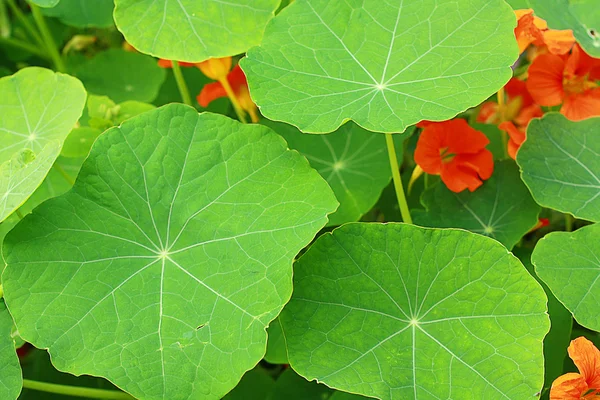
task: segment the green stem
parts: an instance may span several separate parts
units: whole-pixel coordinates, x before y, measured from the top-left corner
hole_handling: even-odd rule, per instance
[[[225,77],[219,80],[232,104],[235,112],[239,120],[243,123],[247,123],[247,118],[246,120],[245,114],[227,78]]]
[[[58,163],[55,163],[53,166],[68,183],[72,186],[75,184],[75,180],[70,176],[68,174]]]
[[[108,390],[82,387],[74,386],[70,386],[55,384],[23,379],[23,387],[29,389],[68,396],[92,398],[92,399],[115,400],[134,400],[133,397],[126,393],[114,390]]]
[[[20,49],[45,59],[48,59],[48,55],[35,46],[23,41],[13,38],[6,38],[0,37],[0,44],[4,44],[10,46]]]
[[[182,73],[181,68],[178,61],[172,60],[172,68],[176,81],[178,88],[182,98],[184,104],[191,106],[193,105],[189,90]]]
[[[397,157],[393,140],[393,134],[385,134],[388,152],[394,185],[402,218],[405,223],[412,224],[412,220],[408,206],[400,174]]]
[[[22,11],[17,5],[14,0],[6,0],[13,13],[19,19],[21,23],[28,32],[37,43],[40,47],[45,47],[45,43],[39,33],[35,27],[25,15]]]
[[[17,209],[16,211],[15,209],[15,213],[20,220],[24,218],[24,216],[21,212],[20,209]]]
[[[573,216],[569,214],[565,214],[565,228],[567,232],[573,232],[574,218]]]
[[[45,20],[38,6],[31,4],[31,8],[33,16],[44,41],[47,49],[53,61],[55,67],[58,72],[66,72],[66,67],[62,58],[59,52],[55,42],[50,32]]]

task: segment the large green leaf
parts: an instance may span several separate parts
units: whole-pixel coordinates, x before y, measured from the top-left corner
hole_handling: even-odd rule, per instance
[[[264,359],[271,364],[289,364],[285,340],[279,319],[275,319],[270,325],[268,329],[267,328],[268,337],[266,353]]]
[[[249,48],[260,43],[266,26],[279,5],[280,0],[237,0],[233,1],[211,0],[115,0],[116,7],[114,16],[117,26],[129,43],[142,52],[162,58],[191,62],[200,62],[209,58],[231,56],[243,53]]]
[[[315,379],[337,389],[384,399],[524,399],[532,397],[543,386],[543,365],[542,341],[549,328],[545,293],[519,261],[496,241],[466,231],[430,229],[397,223],[383,224],[350,223],[321,236],[294,266],[294,295],[280,316],[292,367],[309,380]]]
[[[84,106],[86,94],[81,82],[67,75],[59,74],[45,69],[33,67],[23,69],[11,76],[0,79],[0,163],[0,222],[7,218],[11,213],[23,204],[42,182],[59,154],[64,141],[80,116]]]
[[[22,386],[22,374],[15,348],[15,343],[11,335],[13,324],[12,319],[3,301],[0,297],[0,389],[0,398],[4,400],[14,400],[19,396]]]
[[[535,10],[536,15],[546,20],[550,29],[572,29],[575,37],[588,54],[594,57],[600,57],[600,9],[597,0],[522,0],[527,6],[522,8],[531,8]]]
[[[23,338],[39,348],[48,348],[58,369],[77,374],[101,375],[135,396],[144,399],[218,399],[233,388],[244,373],[264,357],[266,339],[265,327],[275,318],[291,295],[291,263],[297,253],[310,242],[338,205],[327,184],[299,153],[287,150],[285,142],[267,127],[244,125],[223,116],[197,112],[189,107],[175,103],[133,118],[99,136],[83,166],[73,190],[46,202],[19,223],[7,236],[3,245],[7,266],[2,278],[8,307]]]
[[[553,232],[546,236],[538,242],[531,258],[538,276],[544,281],[556,296],[574,316],[578,323],[592,330],[600,331],[600,315],[597,310],[600,303],[600,246],[598,246],[600,239],[600,224],[594,224],[582,228],[574,232]]]
[[[503,0],[418,0],[387,2],[376,0],[296,0],[269,23],[261,46],[251,49],[240,64],[247,74],[252,97],[267,118],[291,123],[304,132],[321,133],[334,131],[349,118],[368,130],[383,132],[402,132],[409,126],[423,120],[446,120],[469,108],[479,104],[504,85],[512,75],[511,67],[518,53],[513,31],[516,23],[513,11]]]
[[[58,4],[51,8],[46,8],[42,10],[44,15],[57,18],[65,24],[76,27],[83,28],[93,27],[106,28],[113,26],[114,22],[112,17],[114,6],[113,0],[60,0]]]
[[[600,222],[600,135],[598,129],[600,118],[593,118],[578,122],[569,121],[559,113],[546,114],[543,119],[536,119],[531,122],[527,131],[527,139],[517,153],[517,160],[522,172],[522,178],[531,191],[532,195],[540,205],[573,214],[575,217]]]
[[[75,69],[75,75],[82,81],[89,92],[98,95],[105,95],[118,103],[130,100],[134,100],[142,102],[152,102],[157,96],[166,76],[165,70],[159,67],[155,59],[145,55],[112,48],[99,54]]]
[[[494,238],[510,249],[530,230],[538,223],[538,216],[541,210],[532,198],[527,188],[520,179],[518,168],[512,160],[497,162],[492,177],[474,192],[465,191],[460,193],[453,193],[442,182],[423,192],[421,200],[427,211],[416,210],[412,212],[416,224],[424,226],[442,228],[462,228]]]
[[[375,135],[351,122],[345,124],[336,131],[328,135],[307,135],[290,125],[266,120],[262,122],[284,137],[291,148],[297,150],[307,158],[312,166],[325,178],[333,190],[340,204],[338,211],[329,217],[329,225],[340,225],[344,223],[357,221],[375,205],[385,187],[389,184],[392,177],[384,135]],[[402,161],[403,140],[408,136],[404,135],[395,135],[395,141],[398,158]]]

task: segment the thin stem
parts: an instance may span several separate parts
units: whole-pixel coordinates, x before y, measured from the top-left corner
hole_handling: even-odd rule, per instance
[[[58,72],[66,72],[66,67],[62,58],[59,52],[55,42],[50,32],[45,20],[38,6],[31,4],[31,8],[32,14],[44,41],[47,49],[53,61],[55,67]]]
[[[385,134],[388,152],[394,185],[402,218],[405,223],[412,224],[412,220],[408,206],[400,174],[397,157],[393,140],[393,134]]]
[[[48,60],[48,55],[37,47],[26,42],[13,38],[6,38],[0,37],[0,44],[4,44],[10,46],[20,49],[35,55]]]
[[[14,0],[6,0],[13,13],[20,21],[24,27],[40,47],[45,47],[45,43],[39,33],[35,27],[25,15],[22,11],[17,5]]]
[[[15,213],[20,220],[24,218],[24,216],[21,212],[20,209],[17,209],[16,211],[15,209]]]
[[[235,94],[232,89],[230,84],[227,78],[221,78],[219,81],[223,87],[226,93],[232,104],[238,118],[242,123],[247,123],[247,118],[246,120],[245,114]]]
[[[128,394],[120,391],[99,389],[75,386],[71,386],[55,384],[23,379],[23,387],[29,389],[68,396],[92,398],[93,399],[120,400],[134,400],[134,398]]]
[[[187,84],[183,76],[181,68],[177,60],[172,60],[172,67],[175,79],[184,104],[191,106],[193,106],[192,100],[190,94]]]
[[[70,176],[67,173],[58,163],[55,163],[53,166],[68,183],[72,186],[75,184],[75,180]]]
[[[564,214],[565,216],[565,228],[567,232],[573,232],[574,218],[572,215],[568,214]]]

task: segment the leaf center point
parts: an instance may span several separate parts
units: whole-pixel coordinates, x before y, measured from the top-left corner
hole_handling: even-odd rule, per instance
[[[418,320],[414,318],[409,321],[409,325],[413,326],[415,327],[419,325],[419,320]]]
[[[379,83],[375,85],[375,88],[380,91],[382,91],[386,89],[387,87],[387,85],[383,83]]]

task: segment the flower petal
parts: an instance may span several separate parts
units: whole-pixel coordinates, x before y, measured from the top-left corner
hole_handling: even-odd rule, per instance
[[[483,149],[490,143],[488,138],[481,132],[473,128],[464,119],[455,119],[436,126],[437,129],[444,130],[447,140],[446,146],[448,147],[450,153],[459,154],[472,154],[480,152]]]
[[[565,67],[565,59],[560,56],[549,54],[537,56],[529,68],[529,75],[527,83],[527,89],[537,104],[544,106],[555,106],[561,104],[564,96],[563,83],[563,74]]]
[[[198,103],[203,107],[207,107],[213,101],[219,98],[226,97],[228,96],[223,86],[218,82],[213,82],[215,83],[206,84],[202,89],[200,93],[197,97]]]
[[[600,116],[600,88],[596,88],[580,94],[574,94],[566,98],[561,109],[561,113],[569,119],[573,121],[578,121],[589,118]]]
[[[600,389],[600,351],[595,347],[593,343],[584,337],[580,337],[572,341],[568,349],[569,356],[577,367],[581,375],[585,380],[589,389]]]
[[[553,382],[550,393],[550,400],[580,400],[583,394],[588,391],[588,386],[585,381],[585,380],[581,375],[574,373],[568,373],[559,377]]]
[[[543,36],[544,40],[549,52],[556,55],[563,55],[568,53],[573,47],[575,40],[572,30],[548,30],[543,32]]]

